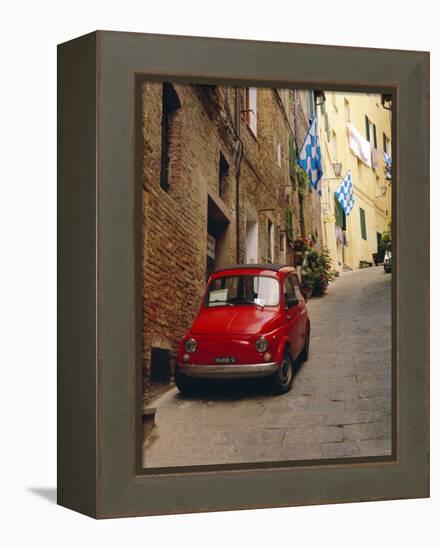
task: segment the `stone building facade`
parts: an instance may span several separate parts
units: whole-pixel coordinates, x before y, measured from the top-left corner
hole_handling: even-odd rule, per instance
[[[143,203],[143,352],[145,382],[167,380],[179,341],[191,324],[198,310],[208,276],[217,268],[237,263],[278,262],[292,264],[293,258],[292,242],[300,236],[314,236],[318,247],[321,241],[319,198],[312,188],[300,196],[291,167],[308,129],[310,112],[305,108],[310,93],[286,90],[145,82],[142,91],[142,169]]]

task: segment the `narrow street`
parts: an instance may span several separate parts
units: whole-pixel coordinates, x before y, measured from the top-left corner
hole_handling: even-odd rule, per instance
[[[144,467],[177,466],[366,456],[391,454],[391,275],[385,274],[382,266],[344,273],[330,286],[327,295],[308,301],[312,330],[309,360],[302,366],[289,393],[274,397],[265,390],[264,380],[221,383],[216,387],[211,383],[205,394],[194,398],[183,398],[176,389],[170,390],[153,404],[157,409],[155,426],[144,443]]]

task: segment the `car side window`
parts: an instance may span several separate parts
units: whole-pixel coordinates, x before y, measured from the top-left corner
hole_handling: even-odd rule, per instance
[[[291,307],[291,305],[288,305],[296,301],[296,297],[295,290],[294,288],[292,279],[290,277],[286,277],[284,281],[284,296],[285,306],[287,307]]]
[[[297,276],[296,274],[291,276],[293,288],[294,288],[295,295],[299,302],[301,302],[302,298],[302,295],[299,281]]]

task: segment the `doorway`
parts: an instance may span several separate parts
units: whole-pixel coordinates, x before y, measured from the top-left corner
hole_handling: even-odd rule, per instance
[[[256,213],[252,212],[250,209],[246,208],[246,263],[250,264],[254,263],[258,263],[258,222]]]
[[[225,266],[229,261],[229,249],[228,245],[230,220],[223,205],[220,200],[216,201],[211,195],[208,195],[207,230],[206,263],[206,281],[215,270]]]

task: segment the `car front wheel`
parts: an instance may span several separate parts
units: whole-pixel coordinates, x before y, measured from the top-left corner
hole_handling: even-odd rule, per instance
[[[194,394],[196,390],[196,381],[179,372],[180,371],[175,371],[174,376],[175,383],[180,393],[185,396],[190,396]]]
[[[271,378],[273,393],[276,394],[282,394],[288,392],[291,388],[293,380],[294,373],[293,360],[291,355],[289,351],[285,349],[280,366],[277,370],[272,376]]]

